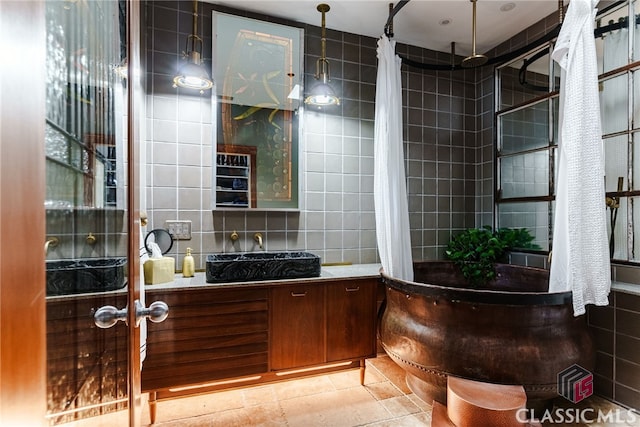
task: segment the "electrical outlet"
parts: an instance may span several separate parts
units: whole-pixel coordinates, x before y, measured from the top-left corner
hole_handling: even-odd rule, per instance
[[[171,235],[173,240],[191,240],[191,226],[192,222],[188,220],[170,220],[165,222],[165,227]]]

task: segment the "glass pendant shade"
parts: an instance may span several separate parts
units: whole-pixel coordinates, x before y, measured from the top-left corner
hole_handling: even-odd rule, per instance
[[[326,74],[322,75],[322,81],[314,86],[308,96],[306,97],[304,102],[311,105],[320,106],[339,105],[340,101],[332,87],[328,83],[328,78]]]
[[[312,105],[323,106],[336,105],[340,105],[340,100],[335,94],[333,90],[328,84],[320,83],[314,87],[310,93],[305,100],[305,103]]]
[[[198,90],[202,93],[206,90],[213,88],[213,81],[210,77],[201,60],[202,40],[197,34],[198,1],[194,0],[193,5],[193,33],[188,36],[187,41],[187,52],[182,54],[186,57],[187,61],[180,69],[178,74],[173,78],[173,87],[180,87]]]
[[[200,54],[194,50],[188,53],[188,62],[182,66],[179,72],[173,79],[174,87],[180,87],[199,90],[202,92],[213,87],[213,82],[210,78],[207,71],[205,70],[200,61]]]
[[[316,63],[316,70],[315,79],[321,82],[316,84],[304,101],[307,104],[317,106],[324,106],[339,105],[340,101],[334,90],[328,83],[330,81],[329,62],[326,58],[326,37],[325,14],[331,8],[326,4],[319,4],[316,9],[322,14],[321,29],[322,27],[321,40],[321,56]]]

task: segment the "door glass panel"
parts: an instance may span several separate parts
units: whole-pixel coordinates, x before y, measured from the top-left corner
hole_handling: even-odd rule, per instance
[[[517,105],[537,97],[549,91],[549,46],[545,47],[529,54],[524,58],[519,59],[499,69],[500,95],[500,110]]]
[[[640,72],[635,70],[632,74],[633,78],[633,101],[632,105],[633,113],[633,121],[632,128],[636,129],[640,128]],[[640,33],[640,28],[637,32]],[[638,47],[640,50],[640,45]]]
[[[638,190],[640,187],[640,133],[633,133],[633,166],[634,164],[633,173],[633,179],[632,188],[629,188],[629,190]]]
[[[600,74],[604,73],[623,66],[628,63],[628,46],[629,32],[626,20],[628,12],[628,6],[625,4],[620,7],[612,9],[605,14],[598,17],[596,21],[596,34],[601,35],[595,38],[596,48],[598,60],[598,69]]]
[[[640,197],[634,197],[629,199],[632,207],[633,241],[633,253],[630,258],[635,261],[640,261]]]
[[[500,150],[501,154],[507,154],[544,147],[549,144],[549,101],[545,100],[521,109],[504,114],[499,117],[499,127],[501,146]]]
[[[552,70],[553,74],[552,75],[552,90],[555,91],[559,91],[561,82],[562,68],[559,64],[559,63],[554,60],[551,61]]]
[[[628,129],[628,105],[629,95],[628,78],[627,73],[619,76],[600,82],[600,99],[601,111],[602,131],[604,135],[616,132],[623,131]]]
[[[559,97],[557,96],[552,98],[552,120],[553,132],[551,137],[551,141],[553,145],[557,145],[559,137]]]
[[[499,159],[500,163],[500,186],[502,198],[542,196],[549,194],[549,170],[548,150],[534,152],[521,155],[506,156]]]
[[[633,31],[631,36],[633,40],[633,61],[637,61],[640,60],[640,27],[637,21],[637,19],[640,15],[640,1],[632,1],[633,14],[637,17],[636,18],[636,24],[631,27]]]
[[[542,201],[538,202],[504,203],[498,204],[498,228],[526,228],[535,237],[532,243],[539,246],[543,250],[549,250],[549,234],[550,212],[549,202]]]
[[[609,192],[616,191],[622,191],[626,190],[628,185],[627,181],[628,157],[628,150],[627,135],[623,135],[617,137],[604,139],[605,163],[605,191]],[[619,183],[620,179],[622,184],[619,189]]]
[[[124,156],[125,151],[126,81],[115,71],[125,59],[125,1],[82,1],[46,1],[46,25],[47,29],[45,150],[46,154],[46,255],[48,414],[49,425],[54,425],[113,411],[127,406],[127,327],[122,323],[110,329],[98,329],[93,322],[93,312],[101,306],[110,305],[121,308],[127,305],[127,237]]]

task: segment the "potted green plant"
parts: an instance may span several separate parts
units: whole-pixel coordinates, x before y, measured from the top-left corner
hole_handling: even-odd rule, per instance
[[[515,248],[524,249],[539,249],[538,245],[532,243],[534,238],[526,228],[501,228],[494,231],[489,225],[481,228],[470,228],[455,236],[449,243],[445,252],[446,257],[454,262],[472,287],[479,287],[496,277],[495,263],[504,260],[505,253]]]

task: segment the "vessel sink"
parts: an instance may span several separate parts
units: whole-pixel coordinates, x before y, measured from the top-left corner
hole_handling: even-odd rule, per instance
[[[320,276],[321,269],[319,256],[306,252],[282,251],[284,252],[259,252],[224,254],[211,254],[206,257],[206,282],[211,283],[288,279],[316,277]]]
[[[46,295],[50,296],[110,291],[123,288],[126,284],[126,269],[127,259],[123,257],[115,257],[113,258],[92,258],[61,260],[51,260],[46,262]]]

